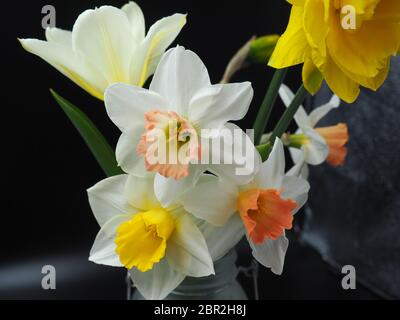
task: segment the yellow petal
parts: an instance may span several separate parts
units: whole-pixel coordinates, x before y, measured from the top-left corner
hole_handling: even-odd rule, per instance
[[[291,12],[289,23],[285,33],[281,36],[273,53],[269,61],[269,65],[277,69],[284,68],[302,63],[305,61],[305,57],[309,54],[310,50],[303,27],[303,12],[304,14],[303,7],[293,6]]]
[[[308,92],[313,95],[317,93],[321,86],[323,81],[323,76],[321,73],[314,64],[311,59],[312,58],[307,58],[303,66],[302,73],[303,84]]]
[[[328,85],[333,92],[343,100],[348,103],[353,103],[357,98],[360,92],[359,84],[351,79],[330,59],[328,59],[325,65],[320,69]]]

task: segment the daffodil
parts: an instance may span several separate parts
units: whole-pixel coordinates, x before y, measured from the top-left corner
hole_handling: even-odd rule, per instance
[[[227,121],[241,119],[246,114],[254,92],[249,82],[211,85],[207,69],[195,53],[178,46],[168,51],[161,60],[148,89],[124,84],[115,84],[109,87],[105,94],[105,105],[109,116],[122,132],[116,148],[117,161],[124,171],[138,176],[148,171],[157,173],[155,180],[155,191],[162,204],[167,205],[171,198],[176,197],[188,188],[192,187],[203,172],[207,170],[215,174],[226,176],[233,180],[249,180],[257,164],[255,155],[256,151],[249,137],[239,128]],[[231,165],[227,166],[209,161],[215,158],[223,160],[224,156],[231,156]],[[204,129],[211,132],[208,143],[203,143]],[[241,140],[247,149],[245,153],[238,145]],[[236,139],[222,139],[224,134],[229,134]],[[244,173],[237,174],[236,167],[242,168]],[[166,157],[158,159],[154,155]],[[218,139],[219,143],[212,143]]]
[[[197,277],[202,277],[214,274],[213,261],[202,233],[195,223],[196,219],[186,212],[181,205],[174,203],[167,207],[163,207],[158,201],[153,191],[153,176],[139,177],[120,175],[103,180],[88,190],[89,200],[93,212],[101,228],[91,250],[89,260],[101,264],[127,268],[135,285],[143,296],[148,299],[163,299],[182,282],[186,276]],[[214,246],[214,257],[227,253]],[[211,239],[211,244],[215,241]]]
[[[390,56],[398,53],[400,42],[400,1],[396,0],[287,0],[293,5],[287,29],[278,42],[277,46],[269,62],[270,67],[283,68],[303,63],[303,82],[307,90],[313,94],[318,91],[323,78],[335,94],[347,102],[354,102],[359,94],[361,86],[374,90],[378,89],[387,77],[390,63]]]
[[[285,162],[283,145],[280,139],[276,139],[273,149],[267,161],[261,164],[253,179],[245,184],[236,184],[231,181],[212,176],[208,176],[204,181],[200,181],[194,188],[188,191],[180,199],[185,209],[189,211],[194,215],[216,226],[223,226],[229,221],[235,220],[237,225],[241,225],[241,230],[237,234],[241,236],[246,235],[253,252],[253,256],[263,265],[270,268],[276,274],[282,273],[285,254],[288,246],[288,240],[285,235],[285,230],[292,228],[293,215],[307,200],[309,185],[307,181],[301,178],[285,174]]]
[[[340,123],[336,125],[324,127],[316,127],[319,121],[332,110],[340,106],[340,99],[334,94],[328,103],[316,108],[308,115],[302,105],[300,106],[294,117],[299,128],[295,134],[291,134],[287,136],[287,142],[291,156],[296,165],[304,161],[308,164],[313,165],[318,165],[326,160],[330,165],[335,166],[343,165],[347,154],[347,149],[345,145],[348,141],[348,128],[346,124]],[[279,90],[280,97],[288,108],[294,97],[294,94],[284,83]],[[308,175],[308,170],[306,166],[302,170],[305,177]]]
[[[160,59],[165,50],[174,40],[186,22],[186,15],[177,14],[161,19],[151,26],[145,36],[145,21],[142,11],[136,3],[130,2],[120,9],[110,6],[102,6],[93,10],[87,10],[80,14],[73,27],[72,32],[56,28],[46,28],[46,41],[34,39],[20,39],[22,46],[28,51],[42,58],[93,96],[103,100],[104,91],[111,83],[122,82],[142,86],[149,77],[153,74]]]

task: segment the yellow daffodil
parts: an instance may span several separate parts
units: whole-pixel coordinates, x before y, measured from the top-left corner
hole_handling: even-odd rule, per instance
[[[36,39],[20,39],[22,46],[28,51],[42,58],[93,96],[102,99],[105,89],[112,83],[121,82],[139,86],[143,86],[145,82],[154,72],[158,63],[166,49],[174,40],[186,22],[186,16],[182,14],[177,14],[161,19],[151,26],[146,36],[145,33],[145,21],[142,11],[136,3],[130,2],[120,9],[110,6],[104,6],[91,10],[87,10],[78,16],[71,32],[55,28],[47,28],[46,33],[47,42]]]
[[[303,63],[303,81],[306,88],[312,94],[316,93],[324,79],[335,94],[345,101],[350,103],[355,101],[359,94],[361,86],[374,90],[378,89],[387,77],[390,63],[390,56],[398,53],[400,42],[400,1],[396,0],[287,0],[292,4],[292,8],[288,27],[280,39],[268,65],[277,68],[283,68]]]

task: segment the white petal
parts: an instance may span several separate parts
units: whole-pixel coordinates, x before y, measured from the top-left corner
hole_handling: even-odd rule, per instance
[[[21,44],[25,50],[39,56],[82,88],[94,96],[100,99],[103,99],[103,94],[108,84],[106,80],[98,69],[94,67],[83,57],[78,56],[73,52],[71,47],[64,44],[60,44],[59,40],[48,42],[35,39],[20,39]]]
[[[114,241],[116,237],[116,230],[120,224],[131,219],[133,215],[127,214],[129,215],[119,215],[114,217],[105,223],[97,235],[94,243],[91,249],[90,254],[89,260],[95,263],[105,265],[121,267],[123,266],[120,261],[119,257],[115,250],[116,246]]]
[[[150,210],[160,206],[160,205],[155,196],[154,191],[154,175],[152,174],[146,177],[140,177],[129,175],[127,181],[125,191],[126,196],[129,202],[133,207],[138,208],[144,211]]]
[[[243,83],[219,84],[204,88],[195,95],[190,102],[189,111],[189,120],[200,128],[215,128],[219,129],[228,121],[240,120],[246,115],[253,96],[253,90],[250,82],[245,82]]]
[[[208,175],[207,180],[202,179],[197,183],[195,187],[184,193],[180,200],[186,210],[197,217],[217,226],[223,226],[229,219],[236,210],[236,205],[238,193],[239,191],[237,186],[230,181],[220,179],[214,176]]]
[[[340,103],[340,99],[337,95],[333,95],[330,101],[324,105],[321,106],[315,109],[309,114],[310,126],[313,127],[328,113],[333,109],[339,107]]]
[[[285,256],[288,246],[289,241],[284,235],[276,240],[271,240],[269,239],[260,245],[254,244],[249,238],[249,243],[252,249],[252,253],[254,258],[265,267],[270,268],[273,273],[278,275],[282,274],[284,263]]]
[[[148,174],[145,168],[144,161],[143,157],[137,153],[136,148],[140,140],[141,136],[145,131],[144,127],[139,125],[132,128],[122,133],[118,141],[116,148],[116,159],[119,166],[126,172],[133,175],[144,176]]]
[[[139,87],[121,83],[117,83],[108,87],[105,93],[105,104],[108,115],[113,122],[118,126],[121,131],[127,131],[136,125],[140,125],[144,126],[144,114],[150,110],[159,109],[164,109],[166,106],[166,101],[156,93]]]
[[[295,164],[286,174],[288,176],[292,176],[301,177],[306,180],[308,179],[309,173],[308,165],[305,163],[304,158],[303,151],[299,149],[295,148],[289,148],[289,151]]]
[[[166,178],[158,174],[156,174],[154,181],[154,190],[157,198],[164,208],[175,202],[181,197],[184,192],[193,187],[201,175],[205,170],[204,166],[200,165],[191,165],[189,169],[190,173],[187,177],[182,178],[178,180],[175,180],[171,178]]]
[[[171,267],[177,271],[191,277],[204,277],[214,273],[214,269],[213,262],[208,250],[204,237],[192,220],[189,214],[182,214],[176,221],[176,226],[172,235],[167,244],[166,257]]]
[[[57,43],[61,45],[63,45],[72,49],[72,32],[70,31],[64,30],[57,28],[53,27],[55,28],[47,27],[45,33],[46,39],[48,42],[52,42]]]
[[[89,199],[89,202],[95,217],[100,226],[102,226],[110,219],[118,215],[129,214],[137,211],[129,204],[125,195],[124,190],[127,179],[127,175],[123,174],[104,179],[89,189],[87,190]]]
[[[217,227],[210,224],[204,221],[199,224],[199,228],[202,232],[205,239],[211,256],[214,262],[226,255],[242,238],[245,234],[245,229],[242,221],[238,214],[234,214],[227,222],[223,227]]]
[[[273,148],[268,158],[265,162],[261,164],[256,179],[260,187],[267,189],[271,188],[280,190],[285,172],[285,160],[283,144],[279,138],[276,138]]]
[[[175,39],[186,22],[186,15],[180,14],[174,14],[174,15],[161,19],[151,26],[145,39],[141,45],[135,50],[131,63],[131,82],[136,84],[142,86],[148,78],[150,76],[154,73],[159,63],[161,58],[165,51]]]
[[[282,84],[279,90],[279,94],[286,107],[289,107],[294,98],[294,95],[290,88],[284,84]],[[300,106],[294,117],[296,122],[299,126],[310,126],[310,121],[308,116],[306,112],[303,107],[304,106]]]
[[[309,183],[304,179],[299,177],[289,176],[285,176],[283,181],[282,188],[283,188],[282,197],[285,199],[292,199],[297,203],[297,207],[293,213],[296,213],[306,202],[308,198],[308,194],[310,187]]]
[[[201,60],[194,52],[185,49],[182,47],[178,46],[175,48],[168,50],[162,58],[157,68],[150,86],[150,90],[157,92],[162,96],[168,100],[170,108],[176,111],[181,115],[185,117],[188,113],[189,104],[194,95],[202,89],[211,85],[207,69]]]
[[[133,36],[133,40],[135,43],[139,43],[144,40],[145,36],[145,19],[143,13],[141,9],[135,2],[131,1],[130,2],[124,5],[121,9],[126,15],[130,24],[131,28],[131,32]]]
[[[165,298],[184,280],[185,276],[181,273],[177,272],[168,264],[167,259],[162,259],[159,263],[155,264],[152,269],[146,272],[141,272],[134,268],[129,271],[131,277],[135,286],[144,297],[149,300],[161,300]]]
[[[227,123],[217,136],[210,139],[209,144],[211,147],[202,145],[203,157],[207,157],[203,155],[208,153],[210,155],[207,170],[225,179],[231,180],[233,183],[241,185],[246,184],[251,181],[261,165],[261,159],[250,137],[241,129],[236,125],[232,123]],[[221,164],[213,164],[213,159],[217,159]],[[209,151],[205,151],[209,148]]]
[[[311,128],[307,127],[302,127],[301,129],[303,132],[310,140],[309,142],[302,146],[301,150],[302,149],[306,163],[313,165],[318,165],[324,162],[327,157],[329,153],[329,149],[324,139],[315,131]]]
[[[125,13],[121,10],[117,8],[109,6],[103,6],[92,10],[87,10],[80,14],[73,27],[72,36],[72,45],[74,51],[90,60],[102,73],[109,84],[117,82],[129,83],[129,70],[131,57],[136,44],[131,32],[131,26]]]

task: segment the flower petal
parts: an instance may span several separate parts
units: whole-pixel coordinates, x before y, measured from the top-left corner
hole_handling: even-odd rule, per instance
[[[309,142],[302,146],[301,150],[303,151],[306,163],[313,165],[318,165],[325,161],[329,153],[329,148],[324,139],[313,129],[309,127],[302,127],[301,129],[304,134],[309,138]]]
[[[261,159],[250,137],[241,129],[236,125],[232,123],[228,123],[219,131],[219,135],[211,137],[208,145],[202,145],[203,157],[202,161],[208,160],[206,155],[209,155],[208,161],[207,170],[221,177],[232,181],[233,183],[241,185],[248,183],[252,180],[259,167],[260,167]],[[218,160],[216,164],[214,159]]]
[[[121,215],[115,216],[105,223],[97,235],[94,243],[91,249],[89,259],[91,261],[98,264],[120,267],[123,266],[120,261],[119,257],[115,250],[116,249],[116,245],[114,241],[116,237],[116,231],[119,225],[124,222],[132,218],[131,213],[126,215]]]
[[[309,173],[308,165],[305,163],[304,158],[303,151],[299,149],[293,148],[289,148],[289,153],[290,153],[294,163],[294,166],[285,174],[288,176],[292,176],[301,177],[306,180],[308,179]]]
[[[219,129],[227,122],[231,120],[233,121],[242,119],[246,115],[253,96],[253,90],[250,82],[245,82],[243,83],[219,84],[204,88],[196,94],[190,102],[189,111],[189,120],[201,128],[215,128]]]
[[[310,48],[307,41],[306,35],[303,28],[303,8],[299,6],[292,6],[289,22],[285,33],[281,36],[269,61],[269,65],[275,68],[285,68],[305,62],[305,57],[309,54]]]
[[[304,179],[300,177],[290,176],[285,176],[282,185],[283,191],[281,194],[283,199],[291,199],[295,201],[297,205],[293,213],[294,214],[305,204],[308,198],[308,194],[310,187],[309,183]]]
[[[185,275],[174,270],[168,263],[167,259],[162,259],[159,263],[155,264],[151,270],[144,272],[139,271],[135,268],[128,271],[132,279],[135,286],[144,297],[149,300],[160,300],[165,298],[185,279]]]
[[[144,176],[148,174],[145,168],[144,159],[137,153],[136,148],[140,140],[141,136],[144,131],[144,127],[139,125],[132,128],[122,133],[118,141],[116,148],[116,159],[119,166],[126,172],[133,175]]]
[[[64,44],[60,44],[60,37],[55,41],[48,42],[35,39],[21,39],[19,40],[24,49],[38,56],[47,62],[82,88],[97,98],[103,100],[103,93],[108,84],[104,76],[98,69],[94,67],[83,57],[79,57],[73,52],[71,47]]]
[[[259,245],[254,244],[249,238],[249,243],[252,249],[252,253],[254,258],[265,267],[270,268],[273,273],[278,275],[282,274],[284,263],[285,255],[288,247],[289,241],[284,235],[276,240],[268,240],[263,243]]]
[[[60,44],[70,48],[72,48],[72,32],[70,31],[65,30],[53,27],[47,27],[45,33],[46,39],[48,42],[52,42]]]
[[[143,86],[149,76],[155,72],[161,58],[165,51],[175,39],[186,22],[186,15],[180,14],[174,14],[174,15],[161,19],[151,26],[143,42],[135,51],[131,63],[131,83],[134,83],[140,86]]]
[[[214,267],[213,262],[208,250],[206,242],[202,234],[188,214],[182,214],[176,221],[176,225],[175,230],[168,242],[167,246],[166,257],[171,267],[177,271],[188,276],[197,277],[204,277],[214,273]]]
[[[184,192],[193,187],[199,178],[206,168],[202,165],[191,165],[189,171],[190,169],[190,174],[186,177],[176,180],[172,178],[167,178],[157,173],[154,180],[154,190],[157,198],[160,203],[165,207],[176,201],[181,197]]]
[[[338,108],[340,104],[340,100],[338,96],[334,95],[333,95],[329,102],[313,110],[309,115],[310,125],[311,127],[315,127],[318,122],[333,109]]]
[[[284,84],[282,84],[279,90],[279,94],[286,107],[290,107],[289,106],[293,100],[295,95],[294,94],[290,89],[289,87]],[[307,114],[302,105],[300,105],[294,117],[296,122],[298,126],[310,126],[310,121]]]
[[[105,104],[108,115],[115,125],[117,125],[122,132],[126,131],[132,128],[133,126],[138,125],[144,126],[144,113],[154,109],[162,109],[166,108],[167,104],[164,99],[154,92],[142,88],[121,83],[117,83],[108,87],[105,93]]]
[[[195,187],[184,193],[180,199],[186,211],[189,212],[198,218],[217,226],[223,226],[229,219],[236,210],[236,206],[237,196],[239,191],[237,186],[230,181],[221,179],[211,175],[204,175],[196,185]]]
[[[214,262],[225,256],[242,238],[245,234],[245,229],[242,220],[238,214],[234,214],[226,223],[224,226],[220,227],[215,226],[210,224],[205,221],[200,222],[198,226],[202,233],[205,239],[211,256]]]
[[[281,188],[282,182],[285,172],[285,161],[283,145],[280,139],[278,137],[275,141],[273,148],[267,160],[261,164],[260,168],[257,174],[256,181],[257,179],[260,188],[267,189],[274,189],[278,190]]]
[[[92,10],[87,10],[80,14],[73,27],[72,36],[72,42],[73,50],[79,54],[88,58],[101,72],[109,84],[120,82],[129,83],[129,68],[131,58],[135,44],[132,39],[131,26],[125,13],[117,8],[109,6],[103,6]]]
[[[147,175],[149,176],[141,177],[130,175],[128,176],[125,187],[125,194],[127,199],[131,206],[138,208],[142,211],[147,211],[156,208],[161,207],[154,193],[154,175],[152,174]]]
[[[211,85],[207,69],[201,60],[194,52],[185,49],[182,47],[178,46],[169,50],[165,53],[160,62],[155,73],[152,81],[150,85],[150,90],[157,92],[166,99],[168,99],[170,110],[175,111],[185,118],[188,114],[189,103],[195,94],[202,89]]]
[[[127,175],[123,174],[104,179],[89,189],[87,191],[91,208],[96,219],[100,226],[102,226],[109,220],[114,217],[119,215],[135,213],[137,210],[129,204],[124,194],[124,190],[127,179]]]
[[[128,2],[130,3],[125,4],[121,9],[126,15],[130,24],[133,37],[132,41],[135,43],[139,43],[144,40],[145,36],[145,19],[143,13],[141,9],[135,2],[131,1]]]

